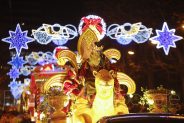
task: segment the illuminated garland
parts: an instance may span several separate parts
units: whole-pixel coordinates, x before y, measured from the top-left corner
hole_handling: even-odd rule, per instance
[[[116,39],[118,42],[119,43],[123,45],[127,45],[133,41],[137,43],[142,43],[146,42],[149,38],[151,34],[152,30],[151,28],[148,28],[141,24],[142,23],[129,24],[131,23],[126,23],[122,25],[114,24],[110,25],[107,30],[107,34],[106,35],[110,37],[112,39]]]
[[[24,66],[20,69],[20,73],[25,76],[27,76],[31,74],[31,72],[36,68],[34,66],[30,66],[26,65]]]
[[[44,24],[36,30],[32,30],[32,33],[37,42],[41,44],[46,45],[52,41],[54,44],[58,45],[62,45],[66,44],[68,40],[70,40],[74,38],[78,35],[77,32],[77,31],[76,27],[70,24],[68,24],[64,26],[62,26],[58,24],[51,25],[47,24]]]
[[[33,52],[27,56],[25,56],[26,60],[26,62],[33,66],[37,64],[42,65],[50,63],[56,63],[56,61],[53,57],[53,54],[50,52],[48,52],[44,53],[40,51],[41,52]]]

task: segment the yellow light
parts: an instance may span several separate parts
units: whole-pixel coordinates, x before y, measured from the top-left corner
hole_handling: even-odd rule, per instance
[[[45,114],[42,112],[40,115],[40,119],[43,120],[45,118]]]
[[[148,99],[148,104],[153,105],[154,104],[154,100],[150,99]]]
[[[70,117],[66,117],[66,123],[72,123],[72,118]]]
[[[38,113],[36,112],[34,112],[34,117],[37,117],[38,115]]]
[[[129,97],[132,98],[133,98],[133,94],[129,94]]]
[[[151,41],[152,44],[157,44],[157,41]]]
[[[183,30],[184,28],[184,23],[182,26]]]
[[[173,90],[171,90],[171,94],[174,95],[177,93]]]
[[[130,55],[134,55],[135,54],[134,51],[128,51],[129,56]]]

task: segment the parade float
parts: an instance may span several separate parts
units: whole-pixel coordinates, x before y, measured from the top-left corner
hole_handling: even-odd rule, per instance
[[[112,48],[104,50],[104,46],[99,46],[99,43],[105,35],[115,40],[122,45],[128,45],[133,41],[136,43],[143,43],[150,39],[157,42],[158,48],[163,47],[167,56],[170,47],[175,47],[175,41],[182,39],[182,37],[174,35],[174,30],[169,30],[166,23],[164,23],[163,31],[158,31],[157,36],[150,38],[152,31],[152,29],[145,26],[140,23],[130,24],[129,22],[122,25],[114,24],[110,25],[106,31],[106,25],[104,21],[101,17],[94,15],[89,15],[81,19],[78,30],[74,26],[70,24],[63,26],[56,24],[52,25],[44,24],[37,29],[32,30],[33,38],[27,37],[27,31],[22,31],[19,24],[17,26],[15,32],[10,31],[10,37],[1,40],[10,44],[11,42],[10,49],[16,48],[16,55],[12,56],[12,61],[8,62],[12,67],[8,74],[12,80],[9,85],[10,88],[15,99],[19,101],[19,108],[25,112],[29,112],[33,120],[40,122],[46,122],[50,121],[56,123],[67,123],[71,122],[76,123],[95,123],[104,116],[107,116],[130,113],[125,101],[125,94],[133,94],[136,90],[136,84],[128,75],[122,72],[122,70],[118,69],[117,63],[121,58],[121,54],[119,50]],[[58,46],[51,52],[33,52],[24,58],[20,57],[22,48],[28,49],[27,43],[35,41],[42,45],[47,45],[51,42]],[[68,47],[62,46],[68,42],[79,35],[77,46],[77,51],[71,51]],[[25,77],[24,82],[25,83],[17,81],[19,75]],[[127,85],[127,91],[123,90],[120,85]],[[167,39],[169,39],[170,43],[163,43]],[[166,38],[163,37],[163,32],[166,37]]]

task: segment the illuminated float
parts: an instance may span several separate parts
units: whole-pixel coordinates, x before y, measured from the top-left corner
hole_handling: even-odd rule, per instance
[[[102,117],[112,115],[129,113],[128,108],[125,103],[125,99],[121,92],[120,84],[126,85],[128,89],[128,94],[133,94],[136,88],[134,81],[130,77],[123,73],[113,68],[110,64],[115,64],[121,58],[121,54],[118,50],[114,49],[108,49],[104,51],[102,46],[95,45],[104,37],[106,31],[106,27],[105,23],[101,17],[91,15],[93,16],[82,17],[79,27],[79,32],[80,36],[78,41],[77,48],[78,52],[77,53],[70,50],[66,47],[59,46],[55,48],[53,55],[57,61],[56,64],[60,69],[60,71],[54,72],[55,70],[49,69],[38,69],[41,71],[37,71],[32,72],[32,76],[31,86],[32,92],[35,92],[35,97],[37,108],[35,111],[40,115],[41,113],[39,108],[42,102],[40,100],[41,97],[47,95],[47,100],[48,104],[54,111],[50,116],[51,121],[56,122],[67,122],[71,121],[78,123],[94,123]]]
[[[170,40],[171,43],[183,38],[181,37],[176,37],[173,30],[168,31],[169,29],[164,22],[165,27],[162,31],[158,31],[161,38],[157,37],[150,38],[152,31],[152,29],[145,26],[140,23],[130,24],[129,22],[122,25],[116,24],[112,24],[106,29],[106,24],[101,17],[94,15],[89,15],[82,18],[78,27],[78,32],[74,25],[68,24],[64,26],[57,24],[52,25],[44,24],[37,29],[32,29],[32,34],[34,38],[27,37],[27,31],[22,31],[19,24],[17,26],[15,32],[9,31],[10,37],[1,40],[10,44],[10,49],[15,48],[17,54],[11,58],[13,60],[7,63],[13,66],[8,74],[12,80],[9,85],[11,89],[13,96],[21,101],[19,107],[24,107],[23,111],[29,111],[33,119],[42,122],[46,122],[49,120],[56,123],[72,122],[77,123],[96,123],[101,117],[106,116],[130,113],[125,102],[124,94],[132,94],[135,92],[136,88],[135,82],[127,75],[121,72],[116,65],[121,56],[120,51],[112,48],[104,50],[102,46],[98,46],[100,41],[104,38],[105,35],[115,40],[122,45],[127,45],[133,41],[137,43],[145,43],[149,38],[154,41],[158,40],[165,46],[161,41],[166,39],[160,34],[165,33],[169,34],[171,40],[175,36],[174,41]],[[53,53],[49,52],[33,52],[25,57],[25,62],[22,57],[20,57],[22,48],[28,49],[27,43],[35,41],[34,40],[43,45],[48,45],[51,41],[55,44],[59,46],[54,49]],[[60,45],[66,44],[68,40],[72,40],[76,36],[80,35],[77,46],[77,52],[73,52],[68,48]],[[15,79],[20,78],[18,75],[29,76],[32,78],[23,84]],[[127,92],[121,88],[121,84],[127,86]],[[169,49],[168,47],[167,53],[168,55]]]

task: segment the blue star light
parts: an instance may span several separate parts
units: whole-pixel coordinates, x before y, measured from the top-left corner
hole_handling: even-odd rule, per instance
[[[15,80],[17,78],[19,78],[20,72],[19,74],[19,69],[15,68],[17,67],[12,67],[12,70],[11,68],[8,74],[10,77],[11,78]]]
[[[175,42],[180,40],[183,39],[181,36],[174,35],[175,31],[175,29],[171,29],[170,31],[166,22],[164,22],[162,29],[163,30],[156,30],[156,32],[157,36],[155,36],[149,39],[152,41],[156,43],[157,44],[156,48],[159,49],[159,48],[163,48],[166,55],[168,55],[170,48],[171,47],[176,48]]]
[[[8,37],[1,40],[8,43],[10,43],[9,49],[11,49],[15,48],[16,50],[16,52],[18,55],[19,56],[21,52],[22,48],[27,49],[28,49],[27,43],[35,41],[33,40],[35,39],[28,37],[27,36],[28,31],[27,30],[22,32],[22,31],[19,24],[17,24],[15,32],[11,31],[9,31],[9,33],[10,37]]]
[[[11,90],[16,88],[20,86],[21,84],[21,83],[14,80],[13,81],[12,80],[8,86],[8,88],[9,86]]]
[[[22,68],[25,63],[26,63],[23,59],[23,57],[19,57],[17,54],[15,57],[12,57],[12,61],[8,62],[8,64],[9,64],[16,67],[18,69]]]
[[[19,99],[20,98],[23,91],[22,85],[21,82],[18,82],[14,80],[13,81],[12,80],[8,86],[10,87],[10,89],[12,94],[15,99]]]

